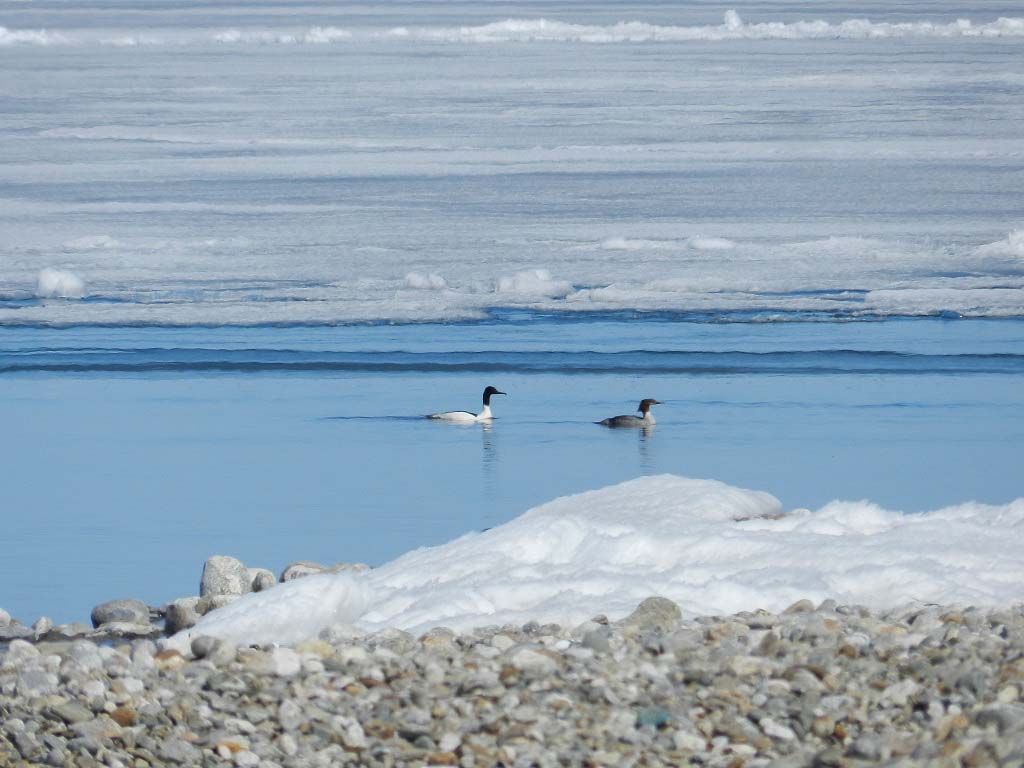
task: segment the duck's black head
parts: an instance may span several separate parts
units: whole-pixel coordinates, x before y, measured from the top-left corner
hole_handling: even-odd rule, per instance
[[[489,405],[490,399],[491,396],[496,394],[501,395],[507,394],[498,390],[492,386],[488,386],[483,393],[483,405]]]
[[[643,413],[647,413],[652,405],[661,403],[655,399],[651,398],[648,398],[641,401],[639,405],[637,410]]]

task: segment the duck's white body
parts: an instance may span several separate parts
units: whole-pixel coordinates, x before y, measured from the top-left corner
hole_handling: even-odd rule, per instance
[[[427,418],[449,422],[467,424],[492,421],[493,417],[490,406],[490,399],[492,395],[497,394],[504,395],[505,393],[498,390],[493,387],[489,386],[484,391],[482,401],[482,411],[476,414],[466,411],[456,411],[437,413],[428,415]]]
[[[465,411],[456,411],[433,414],[429,415],[428,418],[460,423],[474,423],[484,421],[492,420],[493,416],[489,405],[485,405],[479,414],[475,414]]]

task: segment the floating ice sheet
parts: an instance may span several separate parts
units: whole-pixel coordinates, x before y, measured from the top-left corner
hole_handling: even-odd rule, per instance
[[[829,39],[845,40],[927,38],[991,38],[1024,37],[1024,17],[1005,17],[979,22],[964,17],[948,22],[927,20],[894,22],[873,21],[867,18],[852,18],[836,22],[819,19],[746,23],[735,10],[727,10],[720,25],[663,25],[631,20],[607,24],[581,24],[543,18],[513,18],[481,24],[457,26],[414,25],[385,28],[344,28],[327,25],[279,28],[225,28],[204,32],[177,33],[171,36],[156,36],[141,30],[99,34],[85,30],[56,33],[45,30],[0,28],[0,46],[21,45],[61,45],[89,43],[120,47],[213,43],[231,45],[322,45],[364,40],[389,41],[426,41],[442,43],[576,43],[603,44],[628,43],[674,43],[758,40],[806,40]]]

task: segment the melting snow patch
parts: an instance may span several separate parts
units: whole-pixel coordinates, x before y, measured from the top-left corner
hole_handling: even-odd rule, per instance
[[[58,34],[50,33],[45,30],[13,30],[0,26],[0,46],[15,45],[35,45],[44,46],[67,41],[64,37]]]
[[[115,248],[121,245],[117,240],[107,235],[97,235],[77,238],[63,243],[64,250],[89,250]]]
[[[307,43],[322,44],[330,43],[351,38],[352,34],[347,30],[335,27],[313,27],[308,30],[303,37],[302,41]]]
[[[414,289],[437,290],[445,288],[447,284],[444,278],[434,273],[425,274],[413,271],[406,274],[405,279],[406,286]]]
[[[572,291],[572,284],[566,281],[554,280],[547,269],[532,269],[522,271],[510,276],[504,276],[499,279],[496,285],[496,292],[536,295],[546,297],[563,297]]]
[[[734,241],[723,238],[715,237],[695,237],[688,240],[688,245],[691,249],[698,250],[727,250],[735,248],[736,244]]]
[[[192,634],[214,635],[237,642],[288,643],[315,636],[332,623],[351,623],[368,632],[391,626],[418,633],[439,624],[455,629],[538,620],[573,626],[600,612],[614,619],[628,615],[644,598],[660,594],[678,603],[687,614],[718,615],[759,608],[778,612],[802,597],[887,608],[916,601],[986,605],[1010,604],[1024,599],[1024,565],[1017,545],[1024,530],[1024,497],[1002,507],[971,503],[907,516],[867,502],[834,502],[817,511],[797,510],[783,515],[781,503],[768,493],[735,488],[720,482],[664,475],[642,478],[595,491],[556,499],[486,532],[468,534],[445,545],[415,550],[385,565],[359,575],[333,574],[309,577],[246,596],[203,619],[193,630],[171,639],[184,648]]]
[[[1009,256],[1024,257],[1024,230],[1017,229],[1010,232],[1006,239],[981,246],[976,250],[979,255],[993,255],[1000,256],[1005,255]]]
[[[680,246],[679,242],[667,240],[634,239],[618,237],[614,237],[606,240],[601,243],[601,248],[605,250],[617,250],[632,251],[658,249],[666,249]]]
[[[233,642],[263,645],[281,644],[292,645],[315,636],[329,626],[351,624],[369,606],[372,596],[370,585],[346,573],[312,575],[279,584],[265,591],[249,593],[205,617],[194,628],[180,632],[171,639],[168,645],[183,652],[189,649],[192,637],[201,635],[227,639]]]
[[[1024,18],[1004,17],[988,23],[975,24],[964,18],[945,24],[926,21],[904,22],[876,22],[866,19],[848,19],[834,24],[824,20],[800,20],[792,22],[745,23],[735,10],[727,10],[720,25],[686,26],[665,26],[636,21],[625,21],[607,25],[582,25],[544,19],[510,19],[477,26],[396,28],[385,34],[393,38],[409,38],[451,42],[575,42],[605,44],[615,43],[762,40],[915,38],[941,38],[974,37],[991,38],[1024,36]]]
[[[287,45],[304,44],[322,44],[331,43],[351,38],[352,34],[347,30],[335,27],[312,27],[304,32],[299,33],[283,32],[277,32],[266,30],[245,30],[231,29],[220,32],[213,35],[213,40],[218,43],[237,44],[243,44],[252,43],[270,45],[275,44]]]
[[[54,298],[77,299],[84,297],[85,288],[83,280],[73,273],[49,268],[44,268],[37,275],[36,296],[40,298]]]

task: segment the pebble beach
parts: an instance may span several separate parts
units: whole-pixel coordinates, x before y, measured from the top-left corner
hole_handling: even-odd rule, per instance
[[[686,617],[671,600],[652,596],[618,622],[599,616],[574,627],[534,623],[458,632],[441,627],[417,635],[390,628],[369,634],[339,624],[296,646],[243,647],[199,634],[184,653],[164,647],[161,639],[10,640],[0,657],[0,765],[135,766],[175,765],[291,767],[349,765],[384,766],[767,766],[915,765],[944,766],[1024,765],[1024,605],[1003,610],[918,605],[882,612],[855,606],[801,600],[782,612],[749,611],[727,616]]]

